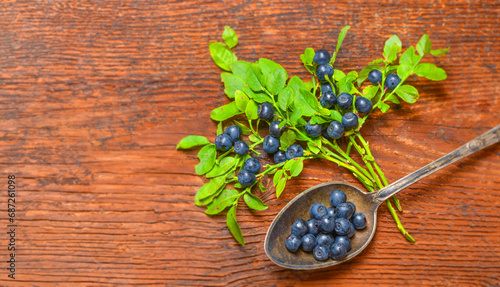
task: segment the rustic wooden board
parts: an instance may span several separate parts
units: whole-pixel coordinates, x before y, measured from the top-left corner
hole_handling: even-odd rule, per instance
[[[7,261],[7,174],[17,175],[17,265],[15,281],[8,278],[7,263],[0,264],[0,286],[192,286],[196,285],[317,286],[334,284],[355,285],[500,285],[500,146],[492,146],[414,185],[400,195],[404,210],[400,217],[417,242],[411,245],[400,235],[386,207],[380,208],[378,232],[370,246],[357,258],[340,266],[314,272],[292,272],[271,264],[262,249],[266,230],[273,218],[288,201],[309,186],[335,179],[359,185],[347,172],[322,161],[307,161],[302,176],[290,182],[279,201],[271,190],[260,196],[270,208],[262,212],[251,212],[241,204],[237,215],[248,245],[241,248],[230,235],[223,216],[209,217],[193,204],[193,196],[204,181],[194,173],[197,151],[175,151],[176,142],[190,133],[214,138],[216,126],[209,118],[210,110],[227,102],[220,79],[220,69],[213,64],[208,51],[208,42],[219,40],[225,24],[233,27],[239,35],[238,57],[252,62],[263,56],[279,62],[293,75],[308,78],[298,57],[307,46],[333,48],[341,26],[352,25],[336,63],[345,71],[358,70],[380,55],[385,39],[396,32],[406,46],[415,44],[423,33],[429,33],[435,47],[452,47],[447,56],[433,60],[449,73],[445,82],[415,81],[422,97],[415,105],[404,104],[387,114],[376,113],[363,129],[375,156],[391,182],[441,156],[500,123],[499,81],[500,43],[498,1],[342,1],[331,2],[287,1],[272,3],[265,1],[16,1],[8,0],[0,2],[0,155],[0,174],[3,184],[0,199],[5,210],[0,213],[0,262]]]

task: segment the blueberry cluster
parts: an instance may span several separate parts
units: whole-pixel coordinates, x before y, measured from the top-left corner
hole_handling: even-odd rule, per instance
[[[390,73],[392,74],[387,75],[384,84],[385,89],[392,90],[393,90],[398,86],[401,81],[401,79],[394,73]],[[382,79],[382,72],[376,69],[369,72],[368,78],[371,83],[377,85],[381,83]]]
[[[322,203],[316,203],[311,206],[309,211],[311,218],[307,221],[303,219],[299,219],[294,222],[291,228],[291,234],[286,240],[285,244],[287,249],[291,252],[296,252],[299,248],[306,252],[312,252],[316,260],[321,261],[325,261],[330,257],[335,260],[339,260],[345,257],[351,248],[351,243],[350,239],[354,236],[356,229],[364,229],[367,224],[366,216],[362,213],[355,213],[357,207],[351,202],[346,202],[347,198],[345,193],[340,190],[333,190],[329,199],[332,206],[327,208]]]

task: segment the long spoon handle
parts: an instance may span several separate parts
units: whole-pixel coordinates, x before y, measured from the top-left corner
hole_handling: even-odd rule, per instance
[[[450,164],[486,147],[487,147],[500,141],[500,124],[492,129],[455,150],[431,163],[404,177],[382,189],[378,191],[374,197],[375,201],[381,203],[400,191],[414,183]]]

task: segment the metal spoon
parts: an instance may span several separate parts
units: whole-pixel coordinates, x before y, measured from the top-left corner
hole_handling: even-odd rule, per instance
[[[439,159],[406,176],[382,189],[372,193],[365,193],[357,187],[347,183],[337,181],[320,184],[310,188],[297,196],[286,205],[275,218],[268,230],[264,244],[266,254],[273,262],[280,266],[291,269],[308,270],[323,268],[339,264],[353,258],[368,246],[375,233],[378,207],[386,200],[400,191],[423,178],[458,160],[486,147],[499,142],[500,138],[500,124],[489,131]],[[348,201],[355,203],[358,212],[362,212],[366,217],[368,223],[366,228],[357,231],[351,239],[351,249],[343,260],[335,260],[329,259],[323,262],[315,260],[311,253],[306,253],[300,250],[295,253],[289,252],[285,246],[285,240],[289,236],[292,223],[299,218],[310,219],[309,209],[312,204],[319,202],[330,207],[329,198],[330,194],[333,189],[339,189],[346,193]]]

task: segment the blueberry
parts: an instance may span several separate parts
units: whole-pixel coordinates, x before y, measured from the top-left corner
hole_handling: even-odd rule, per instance
[[[350,219],[352,216],[354,212],[354,210],[350,204],[348,203],[341,203],[336,207],[337,209],[337,217],[340,218]]]
[[[345,202],[350,205],[351,205],[351,206],[353,210],[353,215],[356,211],[356,207],[354,203],[350,202]]]
[[[292,224],[291,229],[291,233],[297,235],[301,237],[308,233],[308,231],[307,222],[303,219],[298,219]]]
[[[339,243],[345,245],[347,251],[349,251],[351,248],[351,243],[350,239],[346,236],[337,236],[335,239],[334,244],[338,244]]]
[[[234,150],[236,154],[240,155],[244,155],[248,153],[249,149],[249,147],[247,143],[243,141],[238,141],[234,143]]]
[[[380,70],[375,69],[371,71],[370,71],[368,75],[368,78],[371,83],[376,85],[380,83],[382,79],[382,74]]]
[[[249,186],[253,184],[255,182],[256,178],[254,173],[248,170],[244,169],[241,169],[238,175],[238,181],[241,185],[245,186]]]
[[[338,139],[342,137],[344,133],[344,127],[340,122],[336,121],[332,121],[328,127],[327,129],[327,133],[330,138],[334,139]]]
[[[260,169],[261,165],[259,161],[257,159],[253,158],[250,158],[246,160],[244,164],[244,169],[246,169],[254,173],[257,173]]]
[[[353,128],[358,125],[358,118],[356,115],[356,114],[350,112],[345,114],[344,114],[342,118],[342,125],[347,129]]]
[[[354,236],[355,232],[355,227],[354,227],[352,222],[350,222],[350,232],[348,233],[348,237],[350,238]]]
[[[232,143],[231,139],[229,135],[223,133],[223,134],[218,135],[215,139],[215,142],[216,148],[222,151],[226,151],[231,148],[232,144]]]
[[[352,105],[353,101],[353,96],[350,94],[346,93],[342,93],[338,96],[337,100],[338,106],[343,109],[345,110],[349,109]]]
[[[275,164],[277,164],[285,162],[287,160],[285,151],[281,150],[278,150],[274,155],[274,160]]]
[[[396,88],[401,81],[401,80],[395,73],[391,73],[386,77],[384,87],[385,85],[385,89],[392,90]]]
[[[288,159],[292,159],[298,157],[302,157],[303,155],[303,149],[300,145],[296,144],[292,144],[294,145],[289,146],[286,152],[286,158]]]
[[[328,207],[327,210],[327,214],[325,214],[331,218],[335,218],[336,216],[336,208],[334,207]]]
[[[339,190],[333,190],[330,196],[330,198],[329,200],[332,206],[335,207],[336,207],[342,203],[345,203],[347,198],[346,194],[343,191]]]
[[[352,218],[352,222],[356,230],[357,229],[363,229],[366,227],[367,223],[367,222],[366,218],[364,214],[357,212],[359,213],[355,213]]]
[[[263,147],[266,152],[270,153],[274,153],[277,151],[278,151],[280,145],[280,141],[270,135],[266,135],[263,142]]]
[[[318,235],[319,231],[319,227],[318,220],[317,220],[313,218],[313,219],[308,220],[307,223],[309,233],[315,236]]]
[[[277,121],[272,121],[269,125],[269,131],[272,136],[276,138],[279,138],[283,132],[284,128],[279,129],[279,124],[282,122],[275,120]]]
[[[321,133],[322,129],[321,125],[317,124],[316,125],[312,125],[311,126],[310,121],[308,121],[305,127],[305,130],[308,135],[312,137],[318,137]]]
[[[355,106],[358,111],[365,114],[369,113],[372,109],[373,105],[371,101],[368,99],[364,97],[360,96],[358,96],[355,101]]]
[[[309,212],[311,217],[315,219],[319,219],[325,215],[326,215],[326,208],[323,204],[319,203],[315,203],[310,207],[310,211]]]
[[[274,113],[274,111],[273,106],[269,103],[266,102],[260,105],[259,105],[257,113],[260,118],[266,120],[270,120],[272,117]]]
[[[313,58],[313,61],[317,64],[328,64],[331,58],[329,53],[327,50],[321,49],[322,50],[317,50]]]
[[[336,95],[338,94],[338,90],[336,85],[333,83],[331,83],[331,84],[327,82],[328,83],[321,84],[321,90],[322,94],[326,93],[327,92],[332,92]],[[333,84],[334,89],[333,91],[332,86]]]
[[[298,236],[294,234],[292,234],[286,239],[285,244],[287,249],[291,252],[295,252],[298,250],[302,243],[301,237]]]
[[[316,69],[316,76],[317,76],[319,81],[322,82],[327,82],[326,78],[327,76],[330,80],[332,77],[334,72],[333,67],[328,64],[320,64]]]
[[[322,232],[329,233],[333,232],[333,231],[335,227],[335,219],[325,215],[318,220],[320,229]]]
[[[331,108],[336,102],[336,98],[334,93],[332,92],[326,92],[325,94],[324,92],[320,98],[320,104],[325,108]]]
[[[338,244],[333,243],[331,246],[330,254],[332,259],[337,260],[343,259],[346,256],[347,252],[346,247],[342,244],[338,243]]]
[[[334,139],[329,136],[327,131],[328,125],[323,125],[322,128],[322,135],[325,139],[330,140],[331,140]]]
[[[334,229],[337,235],[343,236],[344,235],[348,235],[350,231],[351,227],[351,223],[347,219],[343,218],[337,218],[335,221],[335,227]]]
[[[324,245],[329,246],[334,243],[334,238],[331,234],[321,233],[316,236],[316,245]]]
[[[235,125],[231,125],[233,126],[226,127],[224,133],[230,136],[232,142],[234,143],[240,139],[242,134],[242,130],[239,126]]]
[[[315,246],[316,240],[315,236],[312,234],[306,234],[306,235],[302,237],[302,242],[301,249],[306,252],[309,252],[313,250]]]
[[[328,246],[323,245],[319,245],[315,247],[313,251],[313,255],[317,261],[324,261],[328,259],[329,257],[329,250]]]

